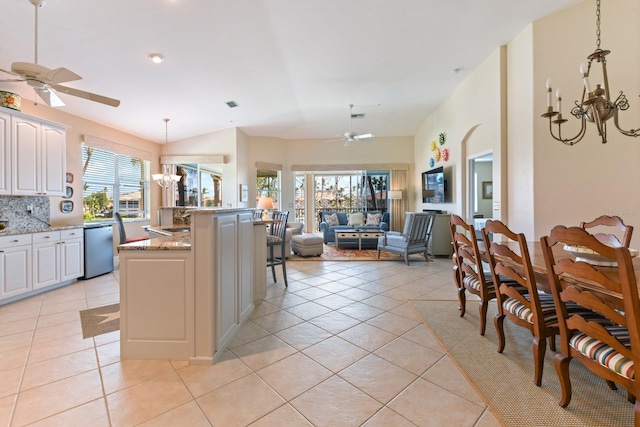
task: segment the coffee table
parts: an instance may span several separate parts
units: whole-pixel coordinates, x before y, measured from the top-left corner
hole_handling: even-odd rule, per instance
[[[361,250],[362,248],[362,240],[365,239],[376,239],[376,240],[380,237],[384,236],[384,232],[380,230],[372,229],[351,229],[347,230],[335,230],[335,238],[336,248],[339,248],[340,240],[345,240],[347,239],[352,240],[356,239],[358,242],[358,249]]]

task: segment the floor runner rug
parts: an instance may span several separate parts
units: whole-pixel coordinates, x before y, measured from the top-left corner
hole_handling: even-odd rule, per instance
[[[485,337],[480,336],[477,301],[467,301],[467,313],[462,319],[459,314],[457,301],[431,301],[415,300],[409,302],[427,327],[441,343],[447,352],[487,403],[508,426],[633,426],[633,405],[627,401],[625,389],[612,391],[603,380],[591,373],[577,359],[571,362],[570,375],[572,382],[572,399],[566,410],[557,405],[561,395],[560,384],[552,361],[556,353],[547,349],[542,384],[539,388],[533,383],[534,371],[531,342],[532,338],[528,330],[515,326],[512,322],[505,320],[506,347],[502,354],[497,353],[497,335],[492,321],[496,311],[495,303],[490,304]]]
[[[107,333],[119,330],[120,328],[120,303],[98,307],[80,311],[80,315],[82,328],[83,338],[88,338]]]

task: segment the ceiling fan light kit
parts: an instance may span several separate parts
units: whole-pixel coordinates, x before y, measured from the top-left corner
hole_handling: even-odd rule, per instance
[[[62,83],[83,79],[79,75],[63,67],[51,69],[38,64],[38,9],[46,4],[44,0],[28,0],[35,7],[35,33],[34,56],[34,63],[22,62],[12,62],[10,71],[0,69],[4,73],[17,77],[18,78],[0,80],[0,82],[26,82],[47,105],[53,107],[57,107],[65,105],[57,95],[56,91],[115,107],[119,106],[120,102],[119,100],[77,89],[60,85]]]

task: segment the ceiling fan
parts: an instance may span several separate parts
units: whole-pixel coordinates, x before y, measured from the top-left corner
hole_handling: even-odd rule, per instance
[[[346,147],[350,145],[354,142],[362,141],[364,142],[373,143],[376,142],[372,139],[374,135],[370,133],[363,134],[359,134],[353,131],[352,126],[353,116],[352,109],[354,105],[349,103],[350,117],[350,128],[349,132],[345,132],[344,135],[345,144],[343,145]]]
[[[47,105],[53,107],[57,107],[65,105],[55,91],[86,99],[115,107],[119,107],[120,101],[119,100],[69,87],[60,85],[60,83],[83,79],[79,75],[63,67],[51,69],[38,64],[38,9],[46,4],[44,0],[28,0],[35,8],[35,59],[34,63],[22,62],[13,62],[11,65],[11,71],[0,69],[3,72],[19,78],[0,80],[0,82],[27,82]]]

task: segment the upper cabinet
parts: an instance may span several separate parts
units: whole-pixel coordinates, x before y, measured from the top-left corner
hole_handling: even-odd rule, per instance
[[[48,196],[65,196],[66,148],[66,127],[48,122],[19,113],[8,112],[4,109],[0,114],[0,164],[4,165],[3,172],[0,178],[0,194],[6,194],[27,196],[31,195]]]
[[[11,115],[10,115],[0,110],[0,167],[2,168],[0,171],[0,195],[7,195],[11,194],[11,145],[10,141],[11,123]]]

